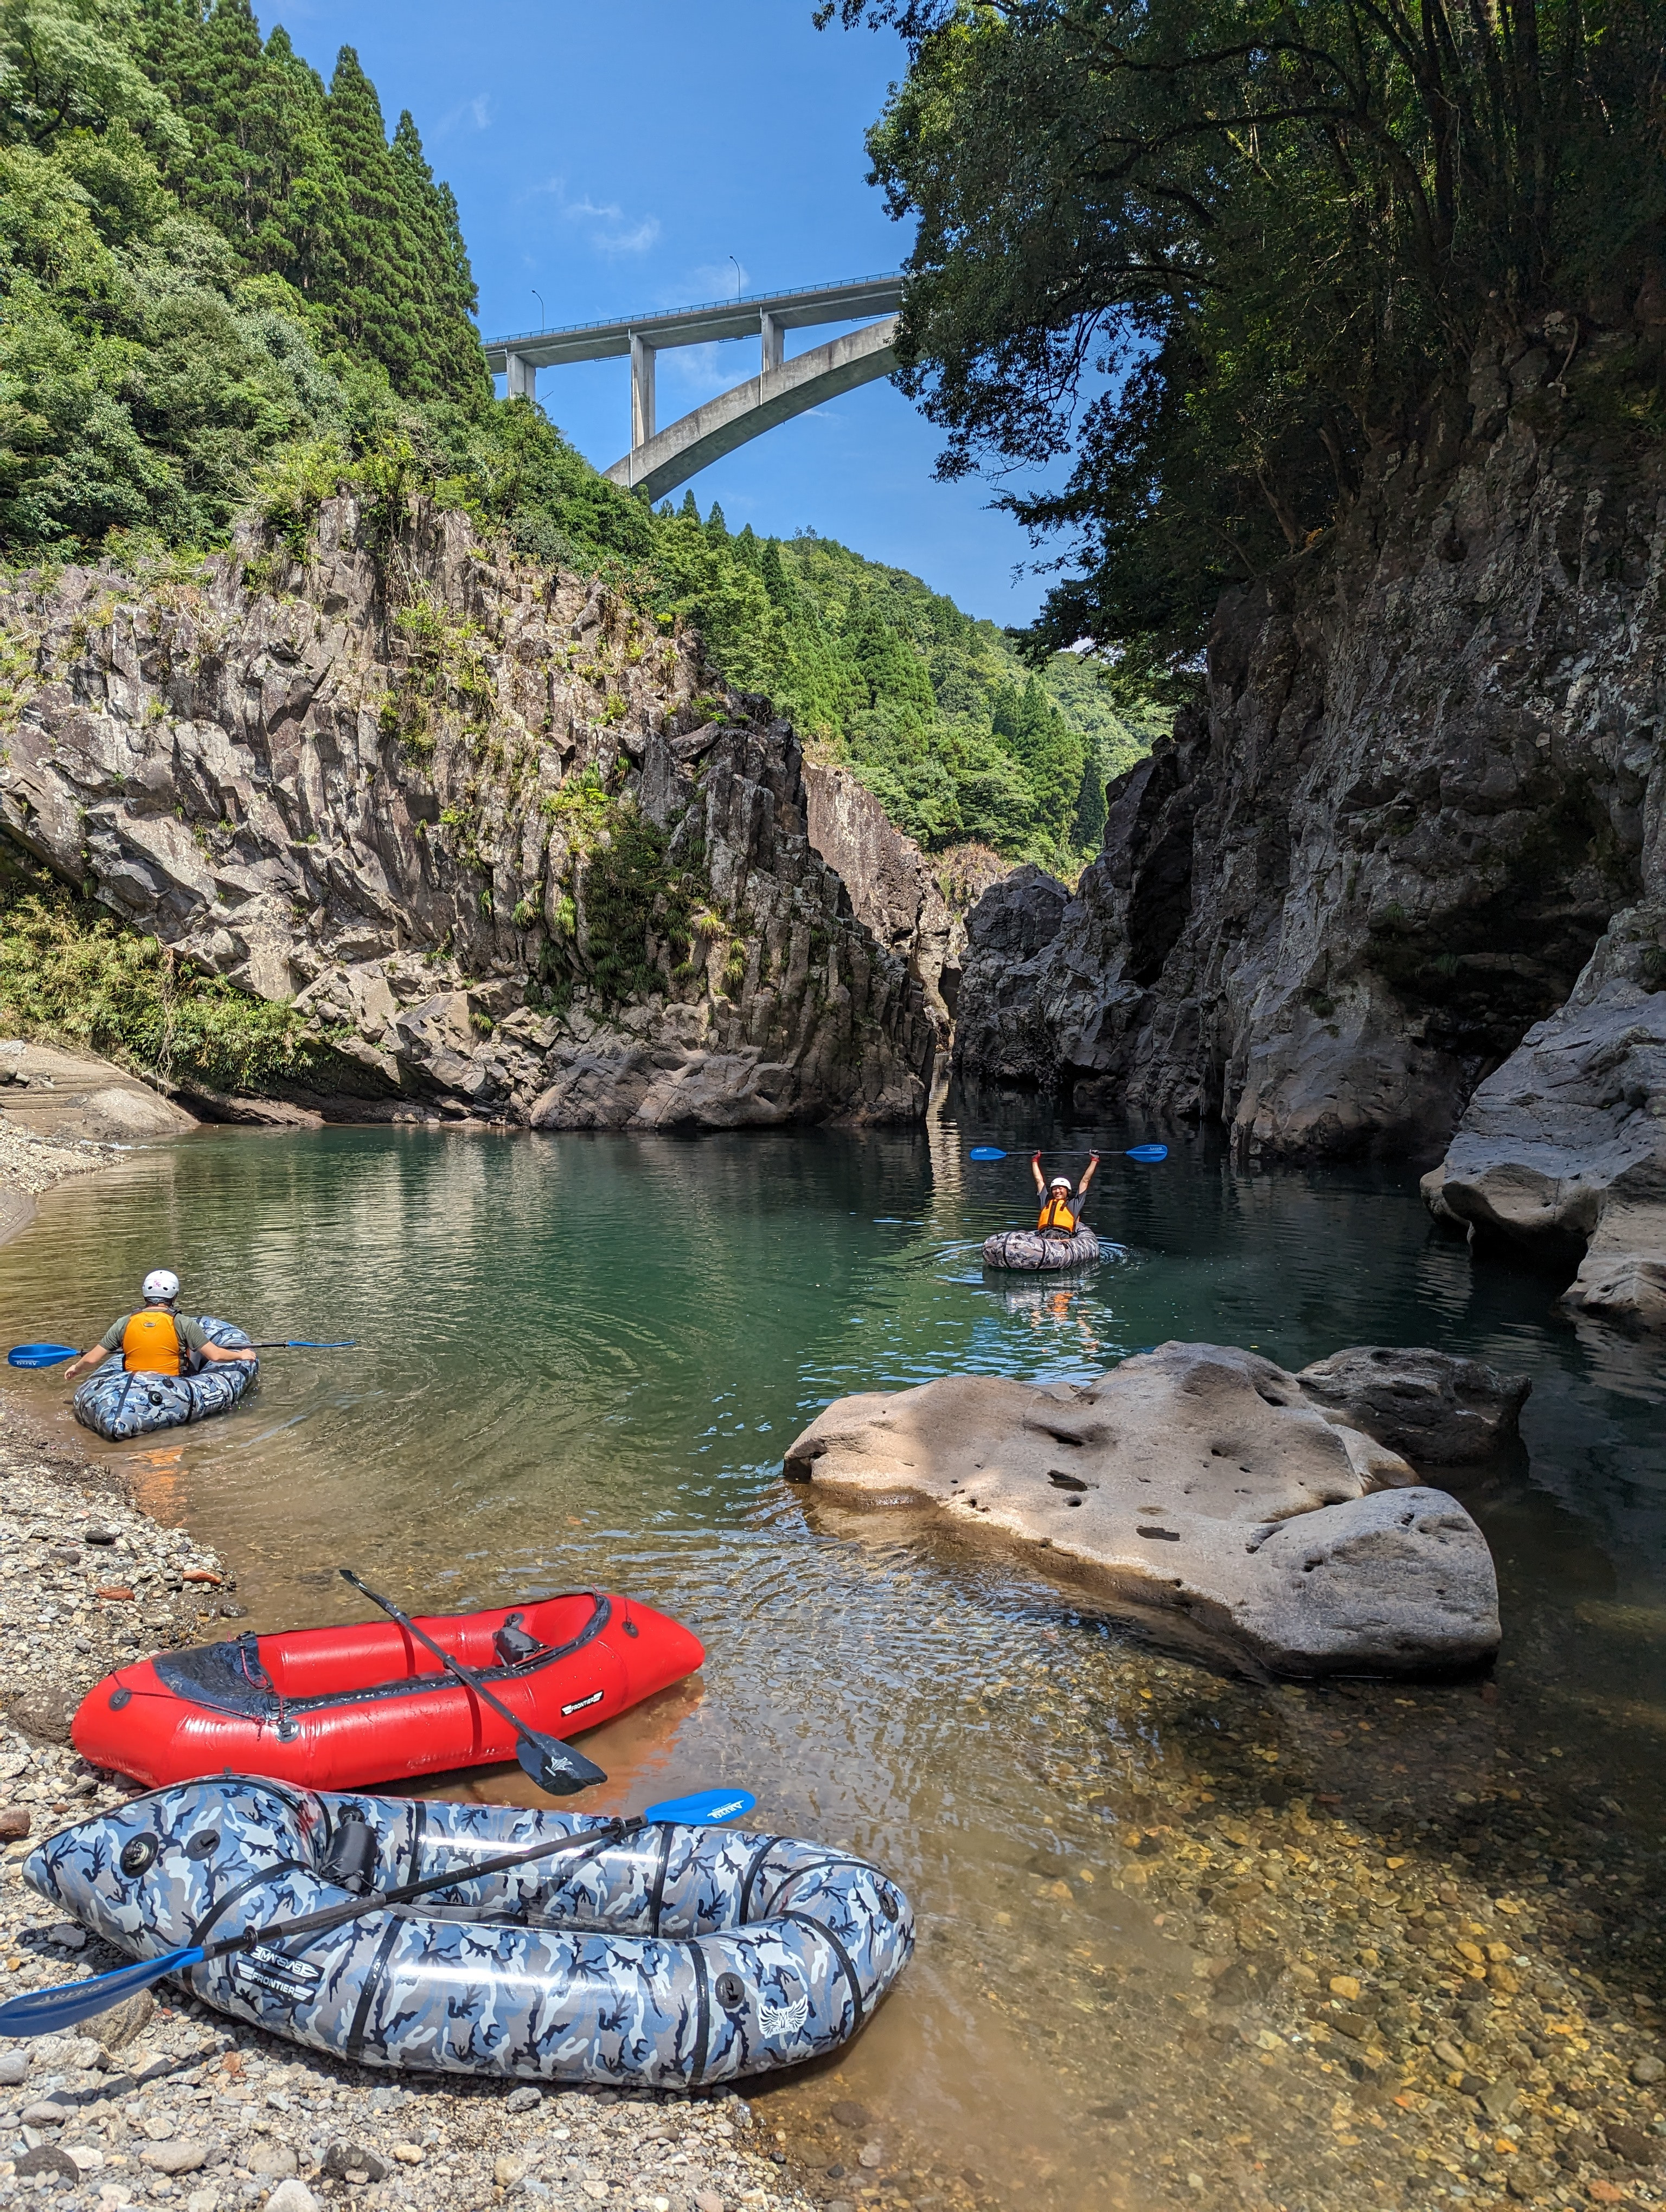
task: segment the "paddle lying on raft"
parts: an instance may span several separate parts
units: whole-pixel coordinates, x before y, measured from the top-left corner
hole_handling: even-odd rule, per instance
[[[43,1342],[15,1346],[8,1353],[8,1364],[15,1368],[38,1369],[48,1367],[77,1357],[79,1347]],[[287,1348],[322,1349],[352,1348],[357,1344],[356,1340],[252,1340],[245,1348],[252,1351]]]
[[[340,1925],[368,1913],[404,1904],[434,1892],[570,1850],[592,1850],[609,1832],[603,1827],[443,1871],[436,1875],[384,1891],[367,1891],[352,1902],[229,1938],[223,1942],[177,1948],[155,1958],[46,1990],[25,1994],[0,2005],[0,2036],[34,2036],[60,2033],[101,2012],[167,1976],[180,1973],[206,1960]],[[655,1803],[639,1814],[610,1824],[617,1837],[626,1837],[648,1826],[706,1826],[725,1824],[751,1810],[757,1801],[750,1792],[733,1789],[709,1790]]]
[[[1156,1164],[1168,1158],[1167,1146],[1154,1143],[1140,1145],[1128,1149],[1121,1155],[1141,1164]],[[997,1147],[983,1146],[971,1147],[967,1157],[976,1163],[999,1161],[1009,1157],[1008,1152]],[[1043,1158],[1078,1158],[1080,1154],[1049,1153],[1031,1156]],[[1107,1157],[1119,1156],[1114,1152]]]
[[[607,1780],[606,1772],[565,1742],[532,1729],[486,1686],[477,1674],[465,1668],[389,1600],[368,1587],[350,1568],[339,1568],[340,1577],[392,1619],[398,1626],[430,1652],[453,1678],[512,1726],[517,1737],[516,1761],[533,1782],[551,1795],[568,1795]]]

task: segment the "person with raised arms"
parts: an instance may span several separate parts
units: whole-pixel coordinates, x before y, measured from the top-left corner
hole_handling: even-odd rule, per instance
[[[1097,1168],[1100,1155],[1096,1152],[1091,1152],[1085,1170],[1073,1194],[1070,1176],[1061,1174],[1054,1176],[1049,1182],[1044,1181],[1041,1169],[1041,1152],[1033,1153],[1031,1164],[1037,1194],[1042,1202],[1037,1232],[1068,1237],[1074,1235],[1079,1226],[1082,1205]]]

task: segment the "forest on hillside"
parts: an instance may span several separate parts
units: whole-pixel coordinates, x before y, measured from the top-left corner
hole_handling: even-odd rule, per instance
[[[1073,870],[1097,844],[1106,776],[1146,750],[1162,717],[1113,702],[1092,665],[1064,653],[1031,669],[992,623],[975,622],[915,578],[810,535],[763,542],[685,502],[659,512],[605,482],[532,405],[495,398],[472,319],[477,296],[453,196],[434,175],[408,112],[389,134],[375,88],[348,47],[326,84],[277,27],[264,38],[247,0],[0,0],[0,555],[15,564],[101,556],[130,566],[214,549],[251,508],[298,548],[323,497],[364,487],[382,500],[422,490],[536,557],[599,574],[664,619],[695,622],[729,681],[770,693],[824,757],[846,762],[903,827],[934,848],[969,839]]]

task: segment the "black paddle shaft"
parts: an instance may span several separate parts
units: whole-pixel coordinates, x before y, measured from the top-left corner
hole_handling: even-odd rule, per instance
[[[640,1815],[609,1820],[596,1829],[502,1854],[383,1891],[370,1890],[348,1905],[328,1907],[314,1913],[244,1932],[204,1947],[205,1959],[214,1959],[300,1935],[321,1932],[391,1905],[398,1905],[495,1874],[565,1854],[604,1849],[638,1832],[648,1824]]]
[[[546,1763],[562,1778],[567,1791],[591,1786],[607,1778],[605,1771],[565,1742],[535,1731],[490,1692],[475,1674],[463,1666],[390,1600],[368,1587],[353,1571],[343,1566],[339,1574],[440,1660],[447,1671],[512,1726],[519,1740],[534,1747]]]

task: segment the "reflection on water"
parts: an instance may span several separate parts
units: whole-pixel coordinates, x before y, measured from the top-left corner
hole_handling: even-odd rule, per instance
[[[274,1334],[357,1338],[354,1352],[269,1354],[258,1391],[233,1418],[138,1451],[107,1447],[154,1513],[190,1524],[234,1558],[257,1626],[340,1618],[342,1562],[418,1607],[452,1609],[587,1583],[619,1586],[687,1620],[709,1647],[702,1677],[585,1740],[612,1778],[599,1809],[723,1779],[757,1791],[760,1822],[854,1844],[891,1868],[921,1908],[921,1950],[903,1988],[842,2064],[774,2100],[837,2195],[866,2176],[831,2106],[867,2105],[891,2195],[1055,2207],[1094,2202],[1381,2203],[1389,2137],[1328,2150],[1339,2082],[1365,2107],[1368,2081],[1255,2043],[1276,1975],[1356,1914],[1330,1900],[1337,1854],[1374,1848],[1383,1893],[1358,1914],[1406,1912],[1487,1791],[1502,1812],[1464,1877],[1572,1884],[1592,1850],[1591,1805],[1622,1886],[1657,1808],[1666,1689],[1666,1461],[1659,1361],[1647,1349],[1555,1322],[1543,1279],[1482,1270],[1429,1228],[1409,1174],[1243,1174],[1183,1138],[1160,1169],[1106,1158],[1090,1214],[1115,1249],[1095,1273],[1062,1282],[984,1276],[977,1247],[1032,1206],[1025,1158],[969,1164],[971,1141],[1048,1142],[1048,1129],[1015,1119],[915,1132],[558,1139],[397,1130],[205,1135],[50,1197],[34,1231],[0,1253],[0,1318],[10,1335],[85,1341],[125,1307],[149,1267],[175,1266],[190,1304]],[[947,1537],[920,1514],[834,1508],[780,1481],[783,1446],[836,1394],[915,1382],[951,1369],[1079,1377],[1170,1335],[1249,1344],[1291,1367],[1352,1342],[1436,1343],[1532,1373],[1525,1462],[1457,1484],[1491,1534],[1505,1585],[1505,1653],[1491,1702],[1474,1687],[1290,1692],[1210,1672],[992,1546]],[[1372,2029],[1415,2057],[1437,2017],[1409,1966]],[[1640,1934],[1600,1963],[1616,1990],[1652,1955]],[[456,1785],[511,1797],[526,1787],[512,1769]],[[1355,1948],[1383,1964],[1400,1936],[1360,1926]],[[18,1378],[43,1412],[64,1395],[51,1374]],[[1388,2130],[1426,2125],[1388,2101],[1376,2116]],[[1535,1826],[1511,1841],[1510,1805],[1530,1804]],[[1250,1854],[1224,1889],[1207,1866]],[[1110,1156],[1121,1132],[1079,1132]]]

